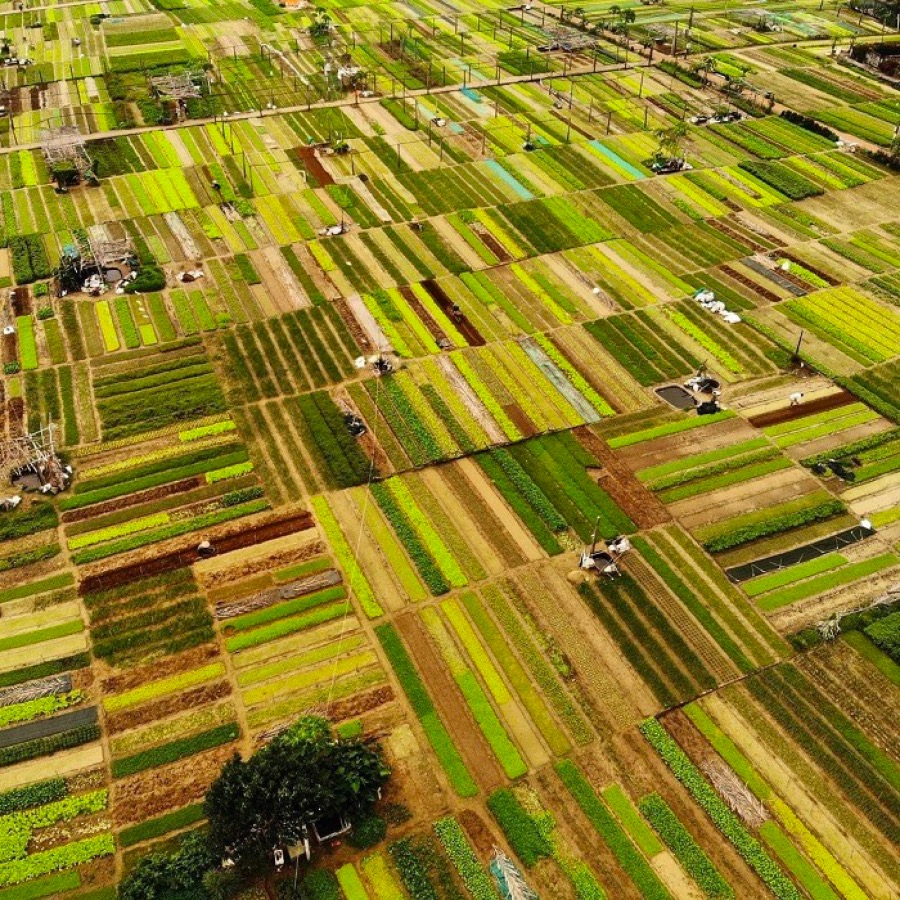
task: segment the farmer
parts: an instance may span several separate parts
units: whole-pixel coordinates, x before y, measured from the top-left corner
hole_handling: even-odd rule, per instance
[[[805,395],[800,391],[790,394],[789,399],[791,407],[798,406]]]

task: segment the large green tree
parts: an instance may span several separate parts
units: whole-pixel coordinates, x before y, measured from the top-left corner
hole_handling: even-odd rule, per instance
[[[335,738],[327,721],[316,717],[306,717],[274,739],[246,761],[235,755],[227,764],[207,794],[205,808],[210,825],[209,840],[213,852],[221,858],[229,858],[239,865],[251,864],[270,854],[276,847],[293,844],[303,838],[303,828],[328,815],[356,819],[373,804],[390,771],[377,748],[358,740]]]

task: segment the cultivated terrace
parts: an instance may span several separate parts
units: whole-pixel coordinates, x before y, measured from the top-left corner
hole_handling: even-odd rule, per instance
[[[248,759],[309,712],[329,720],[337,736],[377,744],[391,772],[372,814],[338,839],[311,840],[311,858],[274,858],[235,894],[243,900],[741,899],[888,900],[900,896],[900,174],[900,10],[895,2],[656,0],[505,6],[492,0],[227,0],[1,0],[0,37],[0,523],[0,900],[111,900],[148,854],[179,852],[207,828],[204,795],[235,752]],[[190,900],[230,896],[223,879]],[[534,894],[513,892],[515,870]]]

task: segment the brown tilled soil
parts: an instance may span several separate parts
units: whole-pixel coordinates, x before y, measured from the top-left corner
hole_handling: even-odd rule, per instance
[[[495,838],[488,827],[478,813],[470,809],[465,809],[459,814],[458,818],[470,840],[479,854],[484,858],[490,855],[496,843]]]
[[[435,279],[427,279],[421,284],[442,311],[451,318],[455,326],[466,339],[471,346],[481,346],[485,344],[485,340],[477,329],[465,315],[461,314],[455,319],[452,315],[453,303]]]
[[[763,428],[837,408],[856,402],[856,398],[847,391],[841,391],[801,403],[796,406],[789,406],[753,417],[748,419],[749,423],[757,428]]]
[[[367,693],[357,694],[341,700],[333,702],[328,708],[328,717],[333,721],[341,721],[354,718],[390,702],[394,699],[394,691],[388,684],[377,688]]]
[[[512,421],[525,438],[531,437],[537,434],[538,430],[518,404],[508,404],[503,406],[504,411]]]
[[[443,662],[438,658],[418,619],[412,613],[397,617],[395,622],[435,703],[455,743],[477,783],[487,793],[503,784],[503,776],[466,710],[466,705]]]
[[[116,694],[140,686],[148,681],[163,678],[175,673],[199,667],[219,657],[219,650],[214,645],[204,645],[144,666],[106,677],[101,682],[104,694]]]
[[[152,703],[107,714],[106,719],[106,726],[109,733],[114,734],[206,704],[227,696],[231,693],[231,685],[229,681],[223,680],[211,684],[203,685],[173,696],[165,697]]]
[[[316,155],[314,148],[301,146],[294,149],[295,153],[309,172],[322,188],[334,184],[334,179],[323,165]]]
[[[349,306],[344,299],[338,299],[333,302],[334,307],[340,315],[357,345],[364,353],[369,347],[369,341],[353,314]]]
[[[64,523],[73,523],[144,503],[160,499],[199,488],[206,484],[202,475],[189,478],[146,490],[119,497],[83,508],[65,511],[61,517]]]
[[[196,549],[197,535],[190,535],[190,546],[153,556],[116,569],[92,573],[79,585],[82,594],[119,586],[140,578],[144,578],[190,565],[198,560]],[[234,533],[215,538],[214,544],[218,553],[225,553],[308,528],[313,527],[313,516],[305,511],[272,520],[266,523],[249,527],[241,523],[232,523],[238,530]]]
[[[203,796],[220,772],[222,767],[235,751],[235,744],[230,744],[185,759],[171,765],[146,771],[132,777],[114,782],[112,787],[113,815],[114,823],[118,826],[144,821],[172,809],[176,809],[198,800]]]
[[[598,483],[641,530],[671,522],[671,517],[666,508],[632,473],[629,469],[604,442],[586,427],[575,429],[574,434],[578,440],[602,465],[609,477],[598,478]]]
[[[421,320],[425,327],[439,346],[448,342],[447,335],[417,297],[409,286],[403,286],[398,289],[403,297],[416,314]]]
[[[731,445],[757,437],[757,433],[742,419],[735,417],[715,424],[679,433],[648,441],[616,451],[617,456],[633,471]]]

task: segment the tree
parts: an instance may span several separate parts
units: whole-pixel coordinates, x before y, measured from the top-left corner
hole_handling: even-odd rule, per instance
[[[204,886],[204,874],[217,865],[217,860],[211,852],[206,836],[199,832],[191,832],[184,837],[177,852],[168,854],[152,853],[144,857],[118,887],[118,900],[206,900],[210,896]]]
[[[314,18],[308,29],[310,35],[314,40],[319,41],[330,40],[332,29],[332,19],[329,13],[325,10],[316,8],[314,11]]]
[[[687,134],[687,127],[684,122],[680,122],[667,128],[661,128],[655,131],[655,136],[659,143],[659,147],[656,153],[657,158],[662,158],[673,159],[682,157],[682,143],[684,138]]]
[[[210,823],[209,838],[211,848],[218,859],[230,858],[239,866],[251,865],[269,855],[276,847],[294,844],[302,839],[305,828],[325,816],[358,817],[371,807],[390,772],[378,750],[361,741],[335,738],[327,721],[318,717],[305,717],[245,761],[236,754],[226,765],[206,796],[205,810]]]

